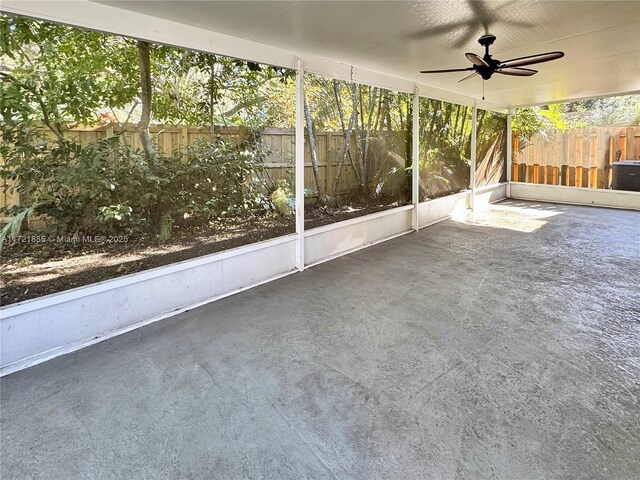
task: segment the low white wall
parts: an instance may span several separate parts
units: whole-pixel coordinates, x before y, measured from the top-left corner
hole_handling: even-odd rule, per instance
[[[496,184],[483,187],[478,187],[476,190],[476,194],[474,202],[474,208],[478,209],[487,208],[490,204],[507,198],[507,192],[508,182],[503,182],[505,183]]]
[[[412,205],[409,205],[308,230],[305,233],[305,265],[310,266],[412,231]],[[454,215],[462,214],[471,206],[471,191],[467,190],[459,193],[423,202],[418,205],[418,215],[419,227],[422,228],[449,218]],[[486,208],[489,204],[506,198],[507,186],[506,182],[476,189],[475,209]]]
[[[419,220],[419,227],[422,228],[457,215],[464,215],[467,209],[471,207],[471,189],[452,195],[435,199],[420,203],[418,212]],[[473,204],[476,210],[487,208],[490,204],[507,198],[507,182],[477,188],[475,198]]]
[[[77,349],[176,313],[295,271],[296,234],[137,273],[123,277],[23,302],[0,309],[0,371],[3,375]]]
[[[512,182],[510,185],[510,197],[514,199],[573,204],[640,210],[640,192],[635,192],[615,190],[591,189],[578,187],[558,186]]]
[[[470,201],[471,191],[465,191],[451,195],[419,203],[418,216],[418,224],[421,229],[440,221],[445,220],[455,215],[463,214],[470,205]]]
[[[149,270],[4,307],[0,311],[0,374],[3,375],[78,349],[186,310],[296,271],[296,255],[297,235],[290,235],[276,239]],[[305,231],[305,265],[310,266],[412,231],[413,205],[408,205]],[[424,202],[419,205],[419,226],[423,227],[465,212],[470,203],[470,190],[449,196]],[[476,209],[506,196],[506,184],[501,184],[476,190]]]
[[[324,226],[305,231],[305,265],[310,266],[345,254],[399,235],[410,232],[412,228],[412,205],[408,205]]]

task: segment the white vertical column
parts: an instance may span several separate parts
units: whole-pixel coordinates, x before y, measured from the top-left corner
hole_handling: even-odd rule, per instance
[[[512,168],[513,151],[512,138],[512,128],[511,124],[513,112],[513,108],[509,108],[506,121],[506,151],[505,156],[506,168],[507,194],[507,198],[510,198],[511,194]]]
[[[297,240],[296,245],[296,266],[299,271],[304,271],[304,256],[304,167],[304,124],[304,65],[302,60],[298,60],[298,69],[296,77],[296,105],[295,128],[295,211]]]
[[[476,183],[477,146],[477,106],[475,100],[474,103],[472,114],[471,148],[471,161],[470,184],[471,192],[470,203],[470,207],[473,211],[475,205]]]
[[[418,90],[417,86],[414,86],[412,109],[412,186],[412,200],[413,206],[412,227],[415,231],[419,231],[419,215],[418,209],[420,200],[419,195],[419,122],[419,115],[420,111]]]

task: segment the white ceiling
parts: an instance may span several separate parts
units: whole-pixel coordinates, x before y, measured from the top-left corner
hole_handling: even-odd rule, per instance
[[[606,95],[640,90],[640,1],[532,1],[490,0],[481,3],[468,0],[391,1],[125,1],[100,1],[124,9],[146,14],[293,51],[302,55],[312,55],[388,74],[477,98],[482,95],[482,80],[478,77],[460,84],[456,83],[465,73],[422,75],[418,70],[469,67],[464,52],[482,53],[477,38],[485,32],[484,24],[498,38],[491,51],[495,58],[503,60],[542,52],[560,50],[565,52],[565,58],[532,67],[540,70],[536,76],[525,78],[496,75],[485,84],[485,95],[492,103],[513,106]]]

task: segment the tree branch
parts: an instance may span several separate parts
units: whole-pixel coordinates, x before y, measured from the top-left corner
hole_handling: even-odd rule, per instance
[[[37,89],[34,87],[22,82],[9,73],[4,72],[0,72],[0,76],[11,82],[15,85],[33,94],[34,95],[43,115],[43,121],[48,128],[53,132],[60,141],[66,140],[59,124],[52,122],[47,110],[47,106]]]
[[[117,117],[117,116],[113,110],[113,108],[111,108],[112,113],[113,111],[114,116],[118,122],[119,128],[117,134],[121,134],[125,132],[126,130],[126,126],[130,119],[135,109],[139,104],[139,103],[141,103],[136,100],[133,104],[133,105],[124,121],[125,122],[120,122]]]
[[[140,79],[141,94],[142,110],[139,125],[139,133],[142,144],[146,154],[151,160],[155,161],[157,156],[154,146],[149,133],[149,126],[151,119],[152,95],[150,55],[150,43],[138,39],[137,46],[139,59]]]
[[[242,102],[225,112],[221,113],[223,117],[232,115],[244,109],[255,105],[265,101],[266,99],[263,97],[256,97],[256,98]]]

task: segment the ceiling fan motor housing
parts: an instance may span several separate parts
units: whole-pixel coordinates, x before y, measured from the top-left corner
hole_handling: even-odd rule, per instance
[[[486,34],[484,35],[478,39],[478,42],[483,46],[487,48],[491,45],[493,44],[496,39],[496,36],[491,34]]]
[[[488,64],[488,67],[482,66],[474,65],[481,77],[485,80],[490,79],[493,74],[500,63],[498,60],[493,59],[489,53],[489,47],[493,44],[496,39],[496,36],[491,34],[486,34],[478,39],[478,43],[484,47],[485,47],[485,54],[482,59]]]

